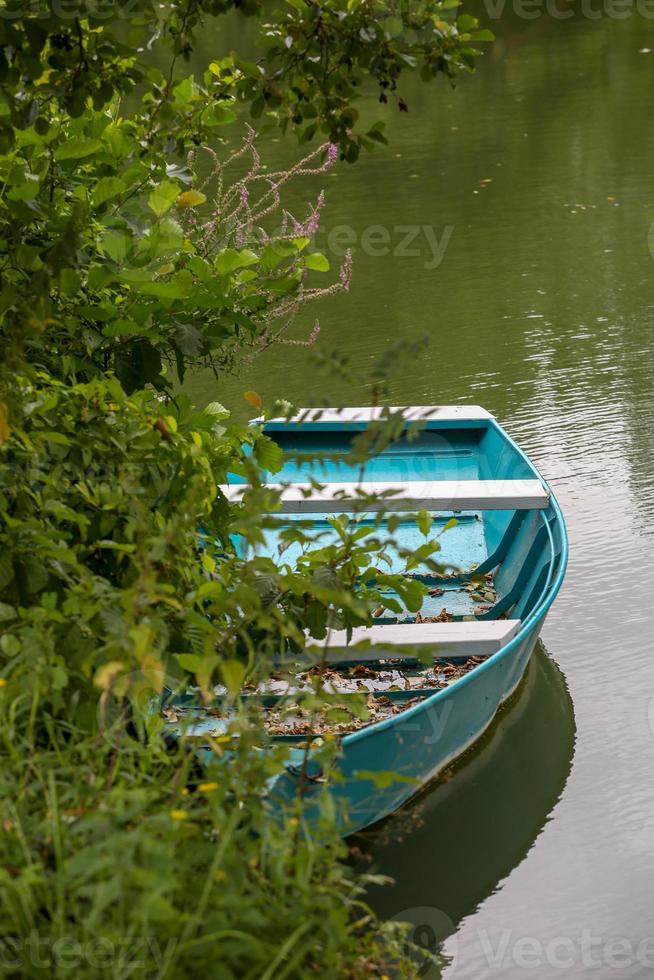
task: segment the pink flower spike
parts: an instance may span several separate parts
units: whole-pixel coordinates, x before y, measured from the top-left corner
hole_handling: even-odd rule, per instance
[[[339,277],[342,288],[346,291],[348,291],[351,283],[352,273],[352,253],[348,250],[345,256],[344,261],[339,272]]]
[[[320,216],[318,211],[312,208],[312,214],[306,226],[306,233],[307,237],[313,236],[317,231],[319,226],[319,222]]]
[[[338,148],[336,144],[330,142],[327,145],[327,157],[325,161],[319,169],[319,172],[324,172],[331,168],[338,156]]]
[[[306,230],[305,234],[311,237],[317,232],[320,220],[320,213],[325,201],[324,195],[324,191],[321,191],[317,200],[315,207],[311,206],[311,216],[306,226]]]

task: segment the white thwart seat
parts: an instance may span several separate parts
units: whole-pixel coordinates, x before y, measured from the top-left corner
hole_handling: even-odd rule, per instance
[[[383,418],[385,412],[393,414],[402,413],[406,421],[426,421],[452,422],[467,421],[473,422],[488,421],[494,417],[481,406],[455,405],[457,406],[412,406],[408,407],[398,406],[385,409],[381,407],[348,407],[339,409],[327,408],[302,408],[294,415],[288,418],[276,417],[269,419],[258,418],[252,421],[271,427],[290,425],[296,428],[299,424],[316,429],[332,426],[336,423],[348,424],[359,423],[368,423]]]
[[[346,641],[346,631],[330,630],[324,640],[309,640],[306,652],[312,655],[312,659],[319,659],[318,652],[327,649],[326,662],[331,663],[368,662],[412,656],[405,648],[433,648],[434,659],[453,657],[488,657],[502,648],[519,631],[521,620],[499,620],[394,624],[353,628],[350,645]],[[368,641],[370,645],[364,648],[353,646],[363,640]]]
[[[270,484],[269,488],[281,492],[281,512],[298,514],[367,512],[380,511],[406,512],[419,510],[436,511],[544,509],[549,506],[549,493],[539,479],[517,479],[513,480],[468,480],[397,483],[372,482],[366,483],[333,483],[317,488],[308,483],[295,483],[290,485]],[[239,502],[248,484],[222,485],[220,489],[230,502]]]

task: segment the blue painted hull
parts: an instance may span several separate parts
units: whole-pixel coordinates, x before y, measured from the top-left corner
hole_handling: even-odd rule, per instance
[[[331,781],[331,789],[341,816],[344,836],[359,831],[393,813],[474,743],[491,723],[500,705],[515,692],[522,679],[540,632],[541,623],[536,623],[525,635],[452,685],[397,716],[344,737],[341,743],[341,753],[338,763],[340,778]],[[290,802],[297,792],[299,778],[288,772],[278,780],[272,796]],[[361,771],[380,774],[390,772],[416,781],[395,780],[387,787],[381,789],[378,781],[358,775]],[[309,788],[309,793],[321,790]]]
[[[527,516],[508,545],[498,577],[500,595],[503,591],[522,621],[518,634],[504,647],[461,678],[398,715],[342,737],[337,767],[339,773],[328,781],[341,818],[343,836],[359,831],[393,813],[474,743],[490,725],[500,706],[516,691],[524,675],[545,618],[563,580],[567,566],[568,548],[564,518],[551,489],[549,509]],[[494,459],[480,458],[478,465],[482,473],[500,459],[500,474],[505,477],[535,475],[544,482],[537,469],[494,420],[489,426],[491,436],[499,440]],[[298,768],[291,768],[276,781],[271,796],[281,804],[292,801],[298,791]],[[487,553],[502,547],[503,536],[510,535],[510,514],[495,528],[491,525],[487,532]],[[462,565],[470,558],[471,538],[461,536],[462,549],[451,557]],[[384,780],[370,778],[361,773],[394,773],[404,778],[383,785]],[[316,814],[321,785],[310,784],[303,793],[316,798]],[[303,750],[297,749],[294,761],[299,764]],[[461,463],[457,463],[457,475],[461,476]],[[408,479],[416,471],[408,467]],[[485,555],[474,556],[478,563]]]
[[[400,429],[397,440],[365,464],[365,480],[411,484],[468,481],[478,484],[537,480],[544,509],[513,499],[512,507],[479,505],[479,510],[456,512],[456,526],[443,532],[439,561],[458,571],[459,590],[443,579],[444,589],[424,601],[422,616],[436,618],[444,605],[454,619],[509,619],[521,625],[509,642],[445,688],[423,695],[403,712],[340,737],[336,769],[326,781],[346,835],[359,831],[394,812],[476,741],[491,723],[501,704],[515,692],[523,677],[546,615],[564,579],[568,552],[565,524],[555,497],[533,464],[487,412],[475,417],[464,409],[461,418],[433,417],[418,434]],[[297,421],[264,423],[265,430],[284,450],[286,462],[275,479],[291,485],[313,478],[323,484],[360,482],[362,469],[347,459],[353,439],[367,424],[351,420],[312,424]],[[293,803],[300,792],[317,818],[325,782],[300,780],[305,749],[293,746],[295,740],[280,736],[290,748],[291,759],[285,772],[270,785],[270,799],[277,807]],[[492,573],[495,601],[485,611],[474,608],[462,582],[471,573]],[[424,539],[413,514],[404,516],[398,533],[407,552],[415,551]],[[277,554],[279,530],[266,532],[262,552],[271,555]],[[328,527],[329,510],[311,516],[323,535]],[[434,514],[434,520],[450,527],[452,510]],[[293,545],[284,552],[286,563],[294,564]],[[398,554],[396,571],[401,573],[402,561]]]

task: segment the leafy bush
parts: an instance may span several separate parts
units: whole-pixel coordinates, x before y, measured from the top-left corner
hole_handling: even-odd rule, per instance
[[[71,0],[57,4],[39,0],[7,0],[3,6],[0,84],[11,114],[0,123],[0,152],[13,148],[16,130],[33,127],[42,134],[50,123],[48,108],[53,104],[74,119],[86,113],[89,100],[97,112],[112,102],[117,93],[123,98],[146,89],[142,105],[147,121],[147,147],[158,142],[183,154],[190,138],[202,144],[234,116],[229,102],[233,95],[246,102],[254,118],[265,116],[284,128],[290,126],[307,142],[319,131],[338,143],[346,159],[355,161],[361,149],[385,141],[381,121],[362,132],[358,128],[359,114],[354,104],[368,78],[378,86],[380,102],[394,101],[401,112],[409,108],[397,89],[403,74],[416,69],[426,82],[442,76],[452,81],[460,71],[471,71],[480,52],[474,45],[493,39],[470,14],[455,15],[460,0],[421,0],[410,5],[392,0],[332,0],[318,5],[296,1],[270,14],[261,0],[178,0],[167,5],[141,0],[137,5],[120,0]],[[192,53],[199,31],[210,26],[219,37],[220,17],[231,10],[257,18],[256,39],[264,54],[255,63],[235,53],[211,61],[202,78],[179,81],[180,69]],[[171,47],[171,66],[167,71],[150,64],[142,55],[157,41]]]
[[[256,543],[262,532],[258,497],[232,510],[215,490],[228,471],[257,472],[257,459],[274,468],[276,449],[258,429],[229,429],[220,405],[196,413],[185,400],[165,408],[152,392],[128,395],[109,377],[71,386],[41,374],[16,379],[13,404],[22,406],[23,422],[9,433],[0,458],[0,604],[2,656],[0,738],[3,753],[0,853],[1,931],[5,962],[23,976],[58,975],[74,965],[79,975],[195,976],[220,954],[219,976],[371,976],[385,957],[402,958],[387,936],[383,947],[359,898],[365,880],[355,883],[338,859],[343,855],[326,793],[323,825],[315,838],[303,826],[301,797],[275,816],[266,805],[266,786],[283,770],[289,754],[284,746],[262,751],[269,741],[256,714],[240,711],[203,766],[186,744],[162,739],[162,720],[149,702],[168,684],[181,683],[188,668],[207,691],[215,674],[236,694],[244,677],[266,675],[272,650],[310,624],[319,636],[329,614],[366,622],[379,593],[355,597],[344,587],[358,567],[371,562],[362,542],[358,552],[351,542],[306,552],[302,569],[277,569],[267,560],[243,557],[232,548],[231,532]],[[198,528],[211,526],[211,542]]]
[[[373,933],[371,916],[359,902],[365,879],[356,883],[340,860],[346,849],[336,841],[315,843],[293,815],[283,822],[273,820],[261,803],[266,783],[281,767],[278,755],[239,750],[238,763],[219,751],[199,776],[188,752],[163,752],[154,741],[148,751],[123,728],[115,739],[87,737],[69,725],[47,746],[31,746],[6,719],[6,692],[0,692],[4,705],[0,734],[4,762],[0,775],[2,826],[0,849],[0,943],[3,974],[25,977],[99,976],[197,977],[202,971],[221,978],[301,976],[364,977],[379,975],[378,964],[401,959],[401,952]],[[14,703],[12,717],[20,726],[20,710]]]
[[[294,5],[261,30],[269,45],[260,66],[234,56],[209,64],[199,80],[179,72],[200,24],[232,7],[226,0],[143,3],[125,26],[122,5],[8,0],[0,17],[0,520],[0,915],[1,967],[8,975],[185,977],[368,977],[391,969],[412,975],[390,926],[381,927],[360,902],[362,886],[344,866],[332,799],[325,788],[315,795],[320,820],[307,829],[303,795],[271,813],[268,790],[288,762],[288,748],[270,743],[259,716],[237,697],[245,680],[254,683],[269,673],[275,654],[325,634],[326,626],[368,623],[375,607],[418,609],[425,589],[412,579],[380,571],[393,540],[380,541],[374,528],[332,521],[333,540],[324,543],[302,528],[286,529],[282,541],[302,546],[295,564],[258,555],[265,531],[276,526],[275,494],[261,485],[280,466],[280,450],[256,427],[236,427],[218,403],[200,412],[173,390],[173,376],[209,363],[218,371],[278,340],[303,303],[349,285],[349,262],[329,286],[314,285],[327,260],[309,248],[322,200],[300,221],[285,213],[279,189],[289,178],[321,172],[340,154],[353,161],[361,146],[383,142],[382,126],[356,133],[355,89],[366,77],[376,78],[384,98],[406,67],[419,66],[424,78],[471,66],[476,21],[440,19],[452,3],[426,0],[413,9],[385,3]],[[282,127],[290,122],[305,141],[319,131],[333,139],[284,174],[263,174],[252,135],[229,152],[221,135],[242,99]],[[207,701],[217,680],[225,686],[230,723],[208,760],[171,734],[156,706],[165,688],[193,685]],[[359,438],[354,450],[361,462],[400,432],[401,420],[390,418]],[[231,472],[252,484],[241,505],[230,505],[217,488]],[[146,43],[159,38],[172,49],[167,73],[147,63]],[[405,563],[432,562],[438,548],[423,514],[424,546]],[[198,148],[208,145],[213,161],[206,186]],[[304,695],[309,712],[325,706],[311,689]],[[226,166],[248,159],[244,172],[227,176]],[[238,8],[261,17],[263,7],[255,0]],[[328,764],[336,748],[326,740],[320,754]]]

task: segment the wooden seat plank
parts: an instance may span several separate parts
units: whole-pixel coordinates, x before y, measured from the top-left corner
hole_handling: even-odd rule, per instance
[[[418,481],[407,483],[372,482],[366,483],[331,483],[317,488],[308,483],[270,484],[270,488],[281,493],[281,512],[299,514],[368,512],[379,511],[405,512],[421,510],[434,511],[544,509],[549,505],[549,493],[539,479],[493,480]],[[239,502],[248,484],[222,485],[221,490],[230,502]]]
[[[286,426],[318,428],[336,425],[365,424],[382,419],[386,413],[396,414],[401,412],[407,422],[413,421],[436,422],[460,422],[465,421],[476,422],[492,420],[493,416],[481,406],[469,405],[457,405],[453,406],[412,406],[406,407],[398,406],[387,408],[366,406],[356,407],[346,407],[341,409],[308,407],[299,409],[291,418],[275,417],[269,419],[257,418],[254,423],[264,424],[267,428],[277,428]]]
[[[521,625],[521,620],[504,620],[393,624],[354,628],[349,646],[347,642],[346,631],[330,630],[324,640],[310,639],[305,652],[318,661],[327,649],[325,660],[329,663],[356,663],[412,657],[411,649],[417,651],[426,647],[434,647],[434,659],[458,657],[488,657],[504,647],[518,631]],[[364,647],[355,646],[362,641],[368,641],[369,645]]]

